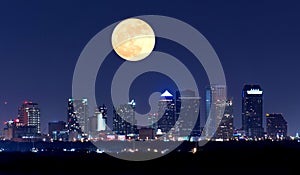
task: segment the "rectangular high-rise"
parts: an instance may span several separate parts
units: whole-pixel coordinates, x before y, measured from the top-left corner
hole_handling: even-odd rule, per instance
[[[166,90],[165,92],[161,94],[161,97],[158,103],[158,117],[160,117],[160,118],[157,123],[157,130],[160,131],[165,134],[169,132],[168,137],[173,137],[174,135],[175,127],[176,119],[177,121],[175,114],[175,101],[173,96],[170,92]]]
[[[190,139],[188,138],[194,137],[199,138],[201,133],[200,132],[200,97],[196,95],[195,91],[189,90],[185,90],[183,91],[176,91],[176,116],[177,120],[176,125],[176,133],[179,138]]]
[[[88,117],[88,108],[87,99],[69,99],[68,102],[68,109],[67,126],[68,130],[74,132],[81,133],[79,134],[86,133],[88,130],[88,121],[87,123]]]
[[[128,138],[130,137],[132,138],[136,136],[137,132],[137,122],[135,118],[135,102],[133,99],[132,101],[127,103],[127,104],[120,105],[119,107],[114,109],[113,126],[113,130],[116,134],[120,135],[124,135]]]
[[[230,99],[226,101],[226,104],[223,117],[219,125],[215,135],[214,137],[217,139],[229,140],[232,139],[234,130],[233,121],[234,123],[233,108],[233,101],[234,100]]]
[[[258,85],[251,85],[247,84],[243,86],[242,95],[242,128],[245,132],[245,136],[252,138],[258,138],[263,136],[264,135],[263,122],[263,93],[262,88]]]
[[[205,95],[206,101],[205,99],[206,105],[206,117],[205,121],[206,121],[204,129],[205,137],[210,138],[214,136],[217,129],[221,120],[223,117],[225,106],[227,98],[227,90],[226,85],[223,85],[213,84],[207,87],[206,88],[206,97]]]

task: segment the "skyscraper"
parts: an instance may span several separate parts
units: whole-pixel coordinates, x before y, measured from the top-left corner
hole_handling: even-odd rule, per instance
[[[87,123],[88,117],[88,110],[87,99],[79,99],[81,100],[73,99],[69,99],[68,102],[68,112],[67,123],[67,127],[69,131],[75,132],[79,134],[82,134],[88,131],[88,121]]]
[[[177,121],[176,126],[176,133],[179,138],[184,137],[186,137],[183,139],[189,139],[190,136],[196,137],[200,137],[200,107],[200,99],[202,99],[198,96],[196,96],[195,91],[189,90],[185,90],[183,91],[176,91],[176,117]]]
[[[206,118],[205,131],[205,136],[209,138],[213,137],[218,127],[220,122],[223,117],[226,102],[227,96],[227,90],[225,85],[216,85],[215,84],[208,86],[206,89],[206,102]]]
[[[158,103],[158,117],[160,117],[160,118],[157,123],[158,124],[157,129],[160,129],[162,133],[166,133],[170,132],[171,134],[174,133],[175,129],[176,116],[175,115],[175,101],[172,94],[168,91],[166,90],[165,92],[161,94],[161,97]]]
[[[268,114],[267,112],[266,116],[267,134],[267,136],[273,139],[283,139],[287,137],[287,122],[282,115],[283,114],[278,113]]]
[[[40,134],[41,133],[40,124],[40,110],[37,103],[30,102],[26,101],[24,101],[22,105],[18,109],[18,113],[19,125],[24,126],[34,127],[34,133]]]
[[[234,130],[233,123],[234,119],[233,112],[233,103],[232,99],[226,101],[226,104],[223,117],[216,132],[215,137],[217,139],[221,139],[228,140],[232,138],[233,136]]]
[[[134,100],[131,101],[126,104],[120,105],[119,107],[114,109],[113,126],[113,130],[116,134],[120,135],[124,135],[128,137],[135,137],[135,136],[137,133],[137,122],[135,118],[135,105],[136,105]]]
[[[264,132],[263,125],[263,116],[262,118],[263,110],[263,93],[262,88],[258,85],[250,85],[246,84],[243,88],[242,93],[242,127],[245,132],[245,135],[249,137],[255,138],[256,137],[262,137]]]

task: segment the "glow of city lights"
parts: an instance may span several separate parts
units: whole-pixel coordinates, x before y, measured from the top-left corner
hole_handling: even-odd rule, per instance
[[[247,94],[251,95],[254,94],[252,95],[257,94],[261,94],[264,92],[258,89],[250,89],[252,90],[248,90],[247,93]]]
[[[197,152],[197,148],[195,147],[192,149],[192,153],[195,154]]]

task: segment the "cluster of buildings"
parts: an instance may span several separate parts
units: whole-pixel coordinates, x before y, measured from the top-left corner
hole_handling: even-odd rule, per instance
[[[135,116],[136,112],[136,102],[133,100],[114,108],[113,111],[112,124],[112,128],[108,127],[107,107],[104,105],[97,107],[92,115],[88,114],[89,109],[86,98],[78,100],[72,99],[68,99],[68,114],[67,121],[49,122],[48,127],[50,136],[55,140],[66,140],[73,141],[85,139],[94,140],[123,140],[130,139],[149,140],[154,139],[173,140],[177,139],[185,140],[200,138],[201,133],[200,122],[200,97],[196,96],[194,91],[188,90],[181,92],[177,91],[174,97],[168,90],[162,93],[158,102],[158,111],[155,113],[150,113],[144,116],[146,120],[147,126],[141,127],[137,127],[137,121]]]
[[[18,115],[15,119],[11,119],[5,122],[4,123],[5,126],[3,130],[3,137],[4,139],[13,140],[11,139],[18,140],[23,140],[39,138],[41,137],[40,116],[40,110],[37,103],[30,102],[26,101],[24,101],[20,107],[18,109]]]
[[[88,99],[69,99],[67,106],[67,121],[48,122],[48,133],[47,137],[53,140],[67,141],[88,140],[121,140],[134,139],[142,140],[155,139],[180,141],[184,140],[197,141],[201,139],[220,140],[247,139],[287,139],[287,123],[282,114],[278,113],[263,114],[263,91],[259,85],[251,85],[247,84],[243,86],[242,95],[242,128],[234,128],[233,100],[227,98],[227,90],[225,85],[211,85],[206,88],[205,93],[205,126],[200,126],[200,105],[201,97],[197,96],[195,92],[191,90],[177,91],[173,94],[168,91],[163,92],[158,102],[158,111],[155,113],[150,113],[144,116],[148,125],[141,127],[137,126],[137,121],[135,116],[136,104],[134,100],[113,108],[112,127],[108,127],[107,107],[104,105],[97,106],[92,115],[89,112]],[[44,138],[41,132],[40,125],[40,111],[37,103],[29,102],[25,101],[18,109],[18,117],[5,122],[5,127],[3,131],[3,139],[14,140],[38,138]],[[263,120],[266,120],[266,131],[263,126]]]
[[[270,114],[268,113],[264,116],[263,111],[263,92],[262,88],[258,85],[244,85],[242,92],[242,130],[241,130],[243,134],[239,134],[248,137],[251,139],[269,138],[270,139],[287,139],[287,123],[282,114],[280,113],[274,113]],[[266,131],[264,130],[263,123],[264,117],[266,118]]]

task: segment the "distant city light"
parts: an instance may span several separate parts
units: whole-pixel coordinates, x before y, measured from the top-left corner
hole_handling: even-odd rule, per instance
[[[136,104],[133,98],[130,102],[127,103],[134,106],[136,105]]]
[[[250,89],[252,90],[248,90],[247,93],[248,94],[254,94],[252,95],[257,94],[261,94],[264,92],[258,89]]]
[[[197,152],[197,148],[195,147],[192,149],[192,153],[195,154]]]

